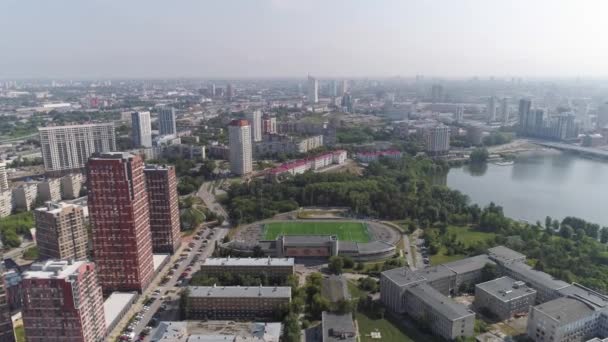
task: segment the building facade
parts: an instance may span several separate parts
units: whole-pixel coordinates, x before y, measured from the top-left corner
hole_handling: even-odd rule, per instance
[[[501,320],[505,320],[519,314],[527,314],[531,306],[535,305],[536,291],[528,286],[523,282],[507,277],[502,277],[476,285],[474,305],[478,310],[486,310]]]
[[[251,129],[251,133],[252,141],[257,142],[262,140],[262,114],[260,110],[255,110],[246,114],[246,119],[249,121]]]
[[[134,112],[131,114],[132,128],[132,139],[134,147],[152,147],[151,121],[150,116],[150,112],[146,111],[140,112]]]
[[[8,176],[7,174],[6,163],[2,161],[0,161],[0,192],[9,190]]]
[[[100,282],[105,293],[116,291],[135,291],[142,292],[149,284],[153,276],[153,261],[149,209],[143,161],[140,157],[126,153],[117,152],[98,155],[90,159],[87,168],[88,172],[87,176],[89,188],[88,201],[89,216],[93,229],[93,252],[97,265]]]
[[[200,265],[200,270],[206,275],[210,277],[217,277],[225,273],[253,276],[259,276],[263,274],[270,279],[276,280],[285,279],[289,276],[294,274],[294,258],[231,258],[227,258],[206,258]]]
[[[74,199],[80,197],[80,193],[84,182],[84,178],[83,174],[79,173],[73,173],[65,175],[61,179],[61,187],[62,197],[65,199]]]
[[[176,252],[180,245],[180,220],[178,203],[177,180],[174,166],[147,165],[144,169],[149,206],[150,218],[150,226],[152,241],[152,249],[154,253],[172,253]]]
[[[41,260],[54,259],[64,259],[83,260],[87,258],[87,252],[88,236],[85,224],[85,220],[82,206],[71,204],[51,202],[47,202],[45,207],[38,208],[34,211],[34,215],[36,224],[36,241],[39,251],[39,257]]]
[[[4,278],[4,263],[0,261],[0,342],[14,342],[15,338],[11,316],[11,313],[8,301],[7,293],[8,293]]]
[[[289,304],[291,299],[291,287],[250,287],[228,286],[220,287],[212,286],[210,287],[188,287],[189,293],[189,305],[187,311],[187,315],[188,319],[243,319],[265,317],[270,317],[277,309],[283,305]]]
[[[50,201],[57,202],[62,199],[61,192],[61,179],[57,178],[50,178],[38,183],[38,196],[40,201]]]
[[[94,153],[102,153],[116,150],[115,128],[113,123],[102,123],[98,124],[91,124],[49,127],[42,127],[38,129],[41,147],[42,156],[46,172],[62,172],[71,170],[84,168],[89,157]]]
[[[13,197],[14,208],[22,209],[28,211],[32,209],[36,201],[38,194],[38,183],[33,183],[29,183],[23,184],[13,189],[12,193]]]
[[[103,342],[106,334],[102,291],[96,276],[95,264],[84,261],[48,261],[33,264],[29,271],[23,273],[23,306],[22,311],[25,333],[29,342],[62,342],[66,341],[83,342]]]
[[[170,107],[162,106],[164,107],[159,108],[158,117],[158,126],[160,135],[173,135],[177,134],[176,123],[176,116],[174,108]]]
[[[244,175],[252,172],[252,159],[251,126],[247,120],[233,120],[230,124],[228,129],[229,133],[229,157],[231,172],[237,175]]]
[[[10,191],[0,191],[0,218],[8,216],[12,213],[13,207],[13,193]]]
[[[264,114],[262,118],[262,135],[269,134],[273,134],[277,133],[277,124],[276,117],[269,116],[268,114]]]
[[[426,128],[425,129],[424,135],[426,146],[426,152],[431,155],[440,155],[448,153],[450,148],[450,127],[441,124]]]
[[[309,104],[317,104],[318,102],[318,83],[317,79],[309,75],[308,78],[308,94],[307,99]]]

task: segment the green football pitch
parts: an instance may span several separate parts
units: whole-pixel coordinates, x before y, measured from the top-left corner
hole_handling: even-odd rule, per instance
[[[370,242],[370,237],[366,225],[358,222],[343,222],[339,221],[333,222],[324,222],[274,222],[265,224],[263,236],[265,240],[273,240],[282,235],[334,235],[338,237],[338,240],[358,242]]]

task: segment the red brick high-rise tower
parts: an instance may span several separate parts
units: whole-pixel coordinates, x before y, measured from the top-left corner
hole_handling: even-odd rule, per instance
[[[23,305],[22,312],[27,342],[61,342],[65,341],[84,342],[100,342],[104,340],[106,333],[106,327],[102,291],[95,272],[95,263],[84,261],[65,261],[50,260],[40,263],[35,263],[23,276],[22,286],[23,290]]]
[[[97,265],[99,278],[103,291],[107,294],[113,291],[144,291],[153,278],[153,260],[148,201],[144,171],[144,163],[140,157],[128,153],[112,152],[91,157],[87,165],[88,181],[88,204],[90,220],[92,224],[93,246],[94,259]]]
[[[177,187],[177,181],[175,173],[175,168],[172,166],[146,165],[144,172],[146,180],[150,214],[150,226],[152,237],[152,248],[154,253],[169,253],[173,254],[179,248],[180,242],[180,222]]]

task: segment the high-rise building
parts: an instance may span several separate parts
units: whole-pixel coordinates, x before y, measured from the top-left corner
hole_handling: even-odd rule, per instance
[[[332,80],[330,86],[330,95],[333,97],[337,97],[338,95],[338,83],[336,80]]]
[[[461,122],[463,121],[464,113],[464,106],[462,105],[458,105],[455,112],[454,119],[457,122]]]
[[[235,95],[235,91],[233,85],[230,83],[229,82],[226,88],[226,97],[229,99],[227,100],[232,100]]]
[[[531,105],[531,100],[527,99],[521,99],[519,102],[518,112],[519,126],[519,132],[522,133],[526,133],[528,129],[527,125],[528,119],[530,113]]]
[[[500,114],[502,123],[504,124],[508,123],[510,116],[508,104],[508,99],[506,98],[502,98],[500,108]]]
[[[22,289],[23,293],[23,303],[22,314],[27,342],[61,342],[65,341],[96,342],[104,341],[106,330],[102,291],[98,281],[94,263],[85,261],[63,261],[52,260],[39,263],[34,263],[27,272],[23,273]]]
[[[308,95],[307,99],[309,104],[314,104],[318,103],[318,83],[317,79],[309,75],[308,78]]]
[[[84,182],[84,178],[83,174],[79,173],[73,173],[66,175],[61,178],[61,186],[62,198],[67,199],[74,199],[80,197],[80,193],[82,186]]]
[[[345,93],[344,94],[342,98],[342,103],[341,103],[343,110],[347,113],[352,113],[353,109],[353,101],[351,96],[349,92]]]
[[[149,206],[150,216],[150,226],[152,241],[152,249],[154,253],[174,253],[179,248],[180,242],[180,220],[178,203],[177,180],[174,166],[147,165],[144,169]]]
[[[432,155],[440,155],[449,152],[450,144],[450,128],[442,124],[439,124],[434,126],[426,128],[425,130],[426,152]]]
[[[151,124],[150,117],[150,113],[147,111],[143,111],[141,112],[133,112],[131,116],[132,120],[132,138],[134,147],[152,147]]]
[[[0,191],[8,191],[9,189],[8,176],[7,177],[6,163],[2,161],[0,161]]]
[[[87,168],[89,217],[93,228],[93,254],[97,265],[100,282],[105,293],[116,291],[143,291],[149,284],[153,276],[153,260],[150,227],[149,208],[144,171],[144,163],[140,157],[128,153],[117,152],[103,154],[90,158]]]
[[[36,241],[39,251],[39,257],[41,260],[54,259],[66,259],[83,260],[87,258],[87,252],[88,236],[86,228],[83,207],[79,205],[63,203],[47,202],[45,207],[38,208],[34,211],[34,215],[36,224]]]
[[[13,202],[13,196],[11,191],[0,191],[0,218],[8,216],[12,213],[14,203]]]
[[[596,128],[598,129],[602,129],[608,126],[608,102],[603,104],[598,108],[596,120]]]
[[[433,84],[431,88],[431,102],[434,103],[438,103],[443,101],[443,87],[439,84]]]
[[[338,95],[343,95],[348,92],[349,92],[349,87],[348,80],[344,79],[341,84],[340,94]]]
[[[209,97],[214,98],[216,95],[216,85],[213,83],[208,85],[208,93]]]
[[[251,131],[251,127],[247,120],[233,120],[230,124],[228,129],[229,133],[230,159],[229,157],[231,172],[238,175],[242,175],[250,173],[252,170],[252,154]]]
[[[495,100],[497,99],[493,96],[492,96],[488,99],[488,103],[486,109],[486,118],[488,123],[496,121],[496,105]]]
[[[56,202],[61,200],[61,182],[60,178],[50,178],[45,180],[38,183],[38,200],[43,201],[52,201]]]
[[[15,342],[15,337],[12,322],[10,308],[8,302],[7,293],[7,289],[4,278],[4,263],[0,261],[0,342]]]
[[[102,124],[91,124],[64,126],[46,127],[38,128],[44,166],[47,172],[56,172],[84,168],[89,157],[94,153],[102,153],[116,150],[115,128],[113,123],[106,123]]]
[[[266,114],[264,114],[262,118],[262,133],[265,134],[273,134],[277,133],[277,126],[276,117],[273,117]]]
[[[175,109],[171,107],[161,107],[159,110],[158,120],[159,122],[159,135],[168,135],[177,134],[176,123],[176,118]]]
[[[257,142],[262,140],[262,114],[260,110],[254,110],[254,111],[247,113],[246,117],[250,124],[251,128],[252,137],[252,141]]]
[[[27,211],[31,210],[34,205],[37,198],[38,192],[38,184],[33,182],[29,182],[21,185],[13,189],[13,201],[14,207]]]

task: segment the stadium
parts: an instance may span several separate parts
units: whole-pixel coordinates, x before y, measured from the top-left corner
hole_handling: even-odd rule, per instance
[[[391,227],[380,222],[367,220],[357,220],[341,218],[329,219],[303,219],[291,216],[283,216],[258,222],[240,228],[236,235],[234,240],[224,244],[221,247],[239,255],[248,256],[253,254],[254,249],[260,250],[266,255],[273,257],[315,258],[328,258],[332,256],[348,256],[355,260],[364,261],[381,259],[391,257],[395,252],[395,246],[400,239],[400,232]]]

